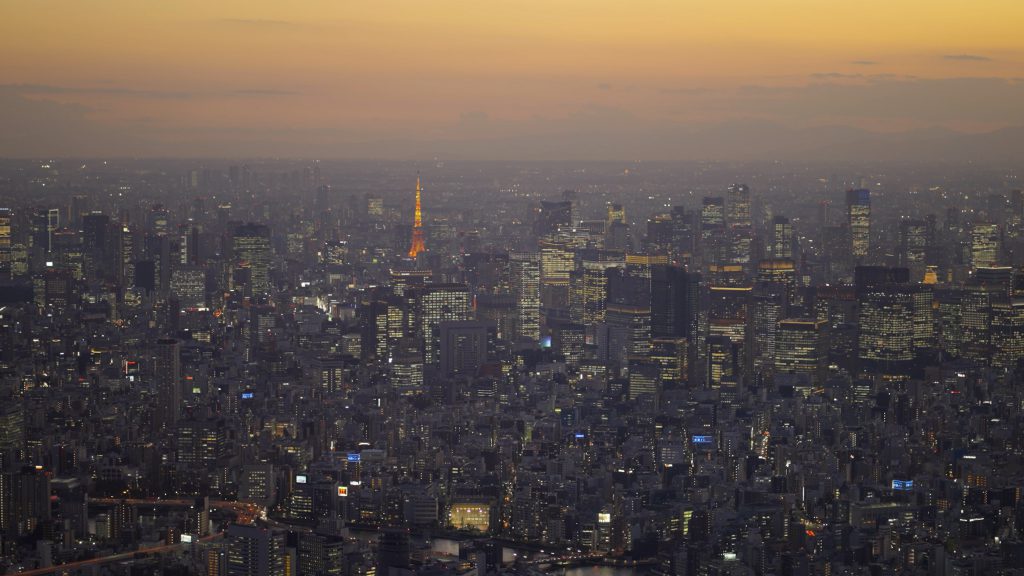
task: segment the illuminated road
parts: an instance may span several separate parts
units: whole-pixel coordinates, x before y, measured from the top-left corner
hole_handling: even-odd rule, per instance
[[[230,512],[236,514],[238,524],[250,524],[257,518],[265,517],[265,510],[261,507],[252,503],[232,501],[215,501],[211,500],[209,504],[212,509]],[[115,505],[123,502],[133,506],[154,506],[187,507],[195,506],[195,499],[159,499],[155,498],[141,499],[95,498],[89,498],[90,503],[109,505]]]
[[[81,568],[125,560],[135,559],[147,556],[163,554],[180,551],[184,544],[175,544],[155,546],[93,559],[78,561],[44,568],[40,568],[16,573],[23,576],[31,576],[73,571]],[[220,538],[224,535],[222,531],[198,540],[201,542],[205,542]]]

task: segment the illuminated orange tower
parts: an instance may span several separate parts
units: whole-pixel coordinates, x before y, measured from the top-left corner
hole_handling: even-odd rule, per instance
[[[418,254],[426,250],[424,240],[422,226],[421,203],[421,188],[419,176],[417,176],[415,210],[411,244],[408,254],[409,258],[416,258]]]

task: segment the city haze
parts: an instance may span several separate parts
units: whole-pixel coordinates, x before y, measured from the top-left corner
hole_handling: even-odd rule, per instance
[[[261,157],[511,159],[685,159],[1017,160],[1023,151],[1024,43],[1018,31],[1024,8],[1017,2],[985,1],[965,10],[959,3],[915,1],[838,4],[793,0],[778,5],[749,1],[714,4],[689,2],[440,2],[351,3],[180,2],[165,6],[120,1],[17,3],[6,13],[0,93],[0,156]]]

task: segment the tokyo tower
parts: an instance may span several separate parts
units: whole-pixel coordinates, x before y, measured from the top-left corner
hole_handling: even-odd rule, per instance
[[[417,176],[414,223],[413,224],[411,244],[408,254],[409,258],[416,258],[418,254],[426,250],[425,246],[422,226],[421,203],[421,188],[419,176]]]

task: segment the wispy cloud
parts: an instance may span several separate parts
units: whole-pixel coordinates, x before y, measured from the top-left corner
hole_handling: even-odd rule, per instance
[[[240,26],[265,27],[287,27],[298,26],[299,24],[292,21],[268,19],[227,18],[214,20],[216,23]]]
[[[228,96],[250,97],[271,96],[286,96],[299,94],[295,91],[269,88],[246,88],[224,91],[211,91],[207,92],[193,91],[172,91],[141,89],[115,86],[90,87],[34,84],[0,84],[0,90],[10,93],[14,93],[26,95],[105,95],[119,97],[127,97],[161,99],[177,99],[208,98]]]
[[[195,93],[180,91],[144,90],[113,86],[107,87],[89,87],[31,84],[7,84],[0,87],[10,92],[25,94],[88,94],[119,95],[152,98],[185,99],[192,97]]]
[[[970,61],[981,62],[990,61],[993,59],[987,56],[972,54],[962,53],[960,54],[947,54],[942,56],[942,59],[956,61]]]
[[[823,72],[819,73],[814,73],[809,76],[817,79],[852,79],[861,78],[864,76],[861,74],[851,74],[835,72]]]
[[[289,90],[271,89],[255,89],[239,89],[229,92],[234,95],[245,96],[287,96],[300,94],[298,92]]]
[[[872,66],[878,64],[878,62],[870,60],[855,60],[850,63],[859,66]]]

